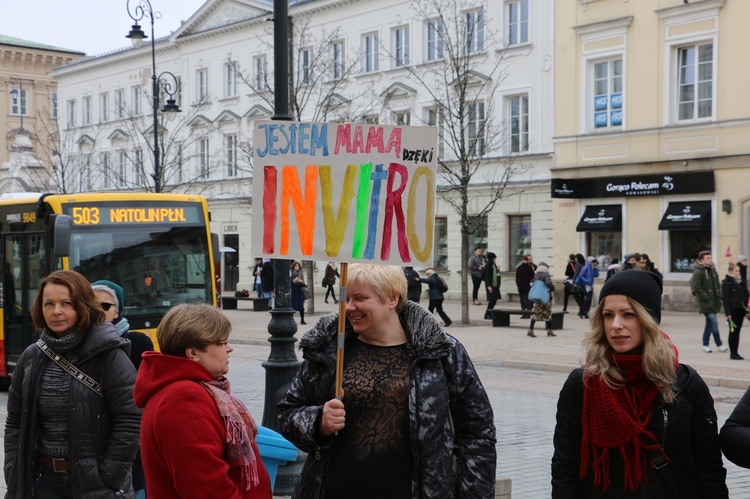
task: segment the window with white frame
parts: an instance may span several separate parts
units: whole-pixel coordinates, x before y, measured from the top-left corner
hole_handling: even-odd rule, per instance
[[[100,160],[102,176],[102,188],[110,188],[110,176],[111,172],[110,165],[110,156],[108,152],[100,153]]]
[[[375,114],[372,114],[368,115],[364,115],[362,118],[362,122],[366,124],[379,124],[379,116]]]
[[[706,42],[677,48],[677,86],[677,119],[681,121],[708,118],[713,117],[713,42]]]
[[[197,145],[198,147],[197,155],[198,167],[198,173],[201,178],[207,178],[209,173],[209,138],[200,138]]]
[[[433,264],[434,268],[446,269],[448,265],[448,222],[447,217],[442,217],[435,217],[434,234],[434,247]]]
[[[123,151],[118,151],[117,156],[117,166],[118,174],[117,176],[120,186],[125,186],[127,182],[127,154]]]
[[[309,47],[300,50],[299,54],[299,58],[298,71],[299,69],[298,79],[299,83],[306,85],[312,82],[313,49]]]
[[[134,86],[131,90],[131,111],[134,116],[140,116],[143,110],[142,107],[142,90],[140,86]]]
[[[76,103],[75,99],[71,99],[66,102],[66,122],[68,128],[72,128],[76,126]]]
[[[469,154],[473,156],[480,156],[484,154],[485,150],[486,126],[485,104],[484,101],[474,101],[468,105],[467,122],[467,134]]]
[[[114,106],[115,115],[116,119],[121,119],[125,118],[125,94],[124,89],[116,89],[114,95]]]
[[[528,94],[514,96],[508,97],[510,129],[510,151],[513,153],[527,152],[529,148],[529,99]]]
[[[409,26],[403,26],[392,29],[392,50],[394,67],[408,66],[410,62],[410,33]]]
[[[479,9],[465,13],[467,53],[471,54],[483,51],[485,47],[485,30],[484,9]]]
[[[438,153],[437,157],[444,160],[445,154],[444,120],[442,111],[437,108],[431,108],[427,110],[427,115],[426,119],[428,126],[437,127],[438,129]]]
[[[396,125],[403,126],[409,126],[411,119],[411,113],[407,110],[403,111],[397,111],[393,113],[393,120]]]
[[[332,79],[337,80],[342,79],[345,75],[345,47],[343,41],[337,41],[332,43],[331,50],[331,73]]]
[[[427,21],[426,26],[427,43],[426,52],[428,61],[433,61],[443,59],[444,55],[444,45],[445,25],[443,19],[434,19]]]
[[[224,63],[224,97],[227,98],[236,97],[238,93],[237,78],[237,72],[235,67],[235,63],[231,62]]]
[[[201,68],[196,71],[196,98],[198,102],[203,102],[208,100],[209,91],[208,82],[208,68]]]
[[[623,61],[621,56],[610,60],[593,62],[593,124],[595,129],[622,126],[624,114],[623,99]]]
[[[362,36],[362,41],[363,57],[362,68],[363,72],[368,73],[379,71],[379,37],[377,33],[370,33]]]
[[[84,96],[82,99],[82,125],[89,125],[91,122],[91,96]]]
[[[509,45],[525,44],[529,42],[529,0],[520,0],[508,2],[508,41]]]
[[[268,88],[267,77],[267,58],[265,54],[253,57],[253,83],[257,92],[262,92]]]
[[[24,116],[28,115],[27,106],[27,89],[13,88],[10,90],[11,102],[11,114],[15,116]]]
[[[109,93],[101,93],[99,96],[99,116],[100,122],[105,122],[109,121]]]
[[[225,148],[227,172],[227,177],[235,177],[238,173],[238,159],[237,155],[238,151],[237,134],[230,134],[225,136]]]
[[[58,114],[58,97],[57,92],[52,92],[51,95],[51,113],[53,118],[57,118]]]

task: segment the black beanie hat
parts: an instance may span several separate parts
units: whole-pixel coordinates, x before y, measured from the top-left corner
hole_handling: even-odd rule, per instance
[[[599,302],[603,300],[605,296],[620,294],[632,298],[642,305],[655,320],[658,325],[661,319],[661,297],[663,288],[661,279],[654,273],[644,270],[624,270],[616,273],[606,281],[602,288],[600,293]]]

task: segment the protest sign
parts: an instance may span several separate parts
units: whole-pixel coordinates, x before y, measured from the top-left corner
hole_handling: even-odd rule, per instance
[[[313,260],[431,266],[433,253],[437,132],[436,128],[337,123],[312,123],[285,121],[259,121],[253,131],[253,199],[252,254],[260,257]]]

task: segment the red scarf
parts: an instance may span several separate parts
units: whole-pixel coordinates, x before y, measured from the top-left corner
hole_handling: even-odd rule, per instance
[[[227,459],[230,469],[230,474],[240,491],[250,490],[252,486],[256,486],[260,483],[258,473],[258,463],[255,455],[254,440],[257,433],[257,426],[243,403],[231,395],[229,381],[223,377],[210,382],[200,382],[215,402],[218,410],[225,423],[227,433],[226,440],[227,444],[226,453]]]
[[[605,492],[610,485],[610,450],[619,451],[624,463],[624,483],[627,490],[636,491],[642,483],[647,483],[646,467],[652,464],[647,451],[661,449],[659,441],[653,433],[647,429],[654,403],[660,393],[658,388],[643,372],[643,355],[619,354],[610,353],[610,361],[618,366],[627,381],[618,389],[609,388],[598,376],[584,375],[581,458],[579,475],[581,479],[585,477],[590,465],[593,469],[594,485],[602,487]]]

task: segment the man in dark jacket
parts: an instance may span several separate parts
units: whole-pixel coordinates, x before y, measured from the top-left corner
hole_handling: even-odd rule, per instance
[[[475,247],[474,254],[469,259],[467,264],[472,280],[473,287],[472,290],[472,299],[474,305],[482,305],[478,300],[478,291],[483,281],[484,260],[483,253],[483,248],[479,247]]]
[[[403,269],[407,282],[407,294],[408,300],[416,303],[420,302],[422,287],[419,273],[414,270],[412,266],[407,266]]]
[[[518,292],[520,297],[521,307],[524,310],[531,310],[533,305],[528,298],[528,296],[531,286],[531,282],[534,278],[536,270],[536,265],[534,264],[532,255],[528,254],[523,256],[521,262],[516,269],[516,283]]]
[[[269,309],[273,304],[274,280],[274,271],[273,264],[270,259],[264,257],[262,267],[262,278],[261,282],[263,297],[268,298]]]
[[[707,353],[713,352],[709,345],[710,337],[713,333],[714,340],[719,351],[725,352],[729,349],[721,341],[718,323],[717,314],[721,309],[723,304],[720,280],[712,260],[712,253],[708,250],[700,252],[694,264],[695,269],[691,281],[691,286],[694,292],[698,306],[699,312],[705,316],[705,325],[703,335],[703,350]]]

